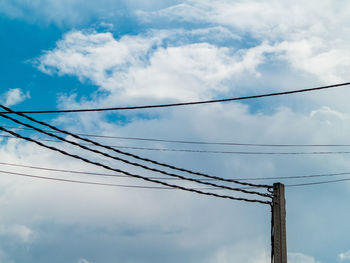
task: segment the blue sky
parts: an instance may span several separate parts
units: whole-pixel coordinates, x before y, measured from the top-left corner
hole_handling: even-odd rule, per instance
[[[348,21],[350,6],[346,1],[272,1],[242,0],[124,1],[42,0],[38,1],[2,0],[0,7],[0,82],[0,102],[17,110],[64,109],[152,104],[231,97],[313,87],[348,81],[350,63]],[[179,191],[100,187],[17,177],[1,172],[0,188],[0,263],[37,262],[105,263],[110,262],[196,262],[221,263],[232,262],[269,263],[270,207],[200,196]],[[74,132],[105,135],[183,140],[288,144],[347,144],[350,130],[349,89],[345,87],[326,91],[250,101],[137,112],[35,115],[40,119]],[[350,249],[347,228],[350,216],[346,208],[350,197],[350,184],[345,182],[306,187],[286,188],[289,263],[323,263],[350,262]],[[349,154],[315,155],[259,155],[207,154],[129,150],[133,153],[189,169],[229,178],[271,177],[350,172]],[[1,162],[52,168],[105,172],[101,169],[15,139],[2,139],[0,146]],[[128,147],[143,147],[231,151],[300,152],[323,151],[348,151],[348,148],[259,148],[182,145],[152,142],[98,139],[107,144]],[[133,185],[150,185],[131,178],[103,178],[84,175],[55,173],[16,167],[1,164],[0,170],[71,179]],[[122,169],[148,176],[153,174],[63,145],[62,148]],[[344,176],[305,180],[283,180],[285,184],[348,178]],[[2,119],[2,125],[15,125]],[[43,136],[26,132],[38,139]]]

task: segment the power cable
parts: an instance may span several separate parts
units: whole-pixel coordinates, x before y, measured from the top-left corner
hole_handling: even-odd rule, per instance
[[[80,133],[76,133],[76,135],[88,137],[104,138],[111,139],[133,140],[140,141],[162,142],[169,143],[189,144],[208,145],[236,146],[241,146],[264,147],[350,147],[350,144],[269,144],[249,143],[227,142],[218,142],[196,141],[175,140],[157,139],[153,138],[131,137],[118,136],[100,135]],[[25,130],[35,130],[33,129],[20,127],[8,126],[3,126],[3,127],[12,129]],[[44,130],[52,133],[57,133],[56,131],[50,130]],[[127,148],[124,146],[112,146],[115,147],[122,147]],[[150,150],[154,150],[151,147]],[[145,148],[140,148],[141,149],[147,149]]]
[[[108,186],[118,187],[125,188],[151,189],[172,190],[178,190],[171,187],[159,187],[151,186],[131,185],[117,184],[105,183],[93,182],[87,181],[75,180],[59,178],[43,176],[40,176],[29,174],[14,172],[0,170],[0,173],[20,176],[33,178],[51,180],[56,181],[60,181],[72,183],[76,183],[93,185]],[[220,190],[217,188],[193,188],[196,190]]]
[[[135,179],[135,178],[125,175],[115,174],[111,174],[92,172],[88,172],[72,170],[58,169],[42,167],[33,166],[17,164],[0,162],[0,165],[6,165],[10,166],[27,168],[46,171],[57,172],[67,173],[76,174],[93,175],[107,177],[127,178],[131,178]],[[177,178],[171,178],[167,177],[163,178],[159,177],[147,177],[151,179],[164,180],[181,180]],[[224,190],[217,187],[196,188],[193,189],[206,190]],[[174,188],[158,187],[154,187],[154,189],[172,189]],[[245,187],[243,188],[239,188],[242,189],[254,189],[251,187]],[[200,179],[203,181],[214,180],[212,179]]]
[[[148,162],[165,167],[183,172],[189,173],[195,175],[201,176],[207,178],[215,179],[219,180],[243,185],[248,186],[266,188],[271,187],[267,185],[260,185],[248,183],[230,179],[223,178],[215,176],[211,176],[206,174],[192,171],[187,169],[176,167],[175,166],[163,163],[146,158],[141,157],[137,155],[125,152],[106,145],[101,144],[95,141],[85,138],[79,136],[70,132],[65,131],[49,124],[35,119],[31,117],[21,113],[17,113],[13,111],[9,108],[2,105],[0,107],[9,112],[11,112],[23,117],[29,120],[47,127],[54,130],[71,136],[75,138],[95,145],[106,149],[111,150],[117,153],[132,157],[136,159]],[[0,114],[1,117],[9,119],[21,125],[38,130],[38,128],[32,126],[27,124],[22,123],[18,123],[18,120],[14,120],[10,117],[2,114]],[[50,133],[50,134],[42,130],[39,132],[47,134],[53,137],[58,137],[55,135]]]
[[[73,170],[62,169],[58,169],[45,167],[41,167],[29,165],[15,164],[14,163],[0,162],[0,165],[4,165],[18,167],[34,169],[39,170],[59,172],[77,174],[94,175],[99,176],[116,177],[129,178],[133,178],[128,176],[119,174],[110,174],[94,172],[89,172]],[[340,173],[336,173],[316,174],[311,175],[293,176],[268,177],[253,177],[239,178],[235,178],[235,180],[242,180],[246,181],[253,180],[278,180],[283,179],[281,180],[292,179],[303,179],[310,178],[325,177],[329,177],[345,175],[350,175],[350,172],[344,172]],[[179,180],[178,178],[174,178],[164,177],[165,178],[157,177],[148,177],[152,179],[167,180]],[[202,180],[215,180],[213,179],[199,179]]]
[[[284,180],[289,179],[301,179],[310,178],[325,177],[329,177],[345,175],[350,175],[350,172],[344,172],[340,173],[336,173],[318,174],[311,175],[295,176],[287,176],[281,177],[283,176],[277,177],[266,177],[256,178],[238,179],[241,180],[273,180],[280,179]]]
[[[112,174],[93,172],[89,172],[73,170],[51,168],[34,166],[28,165],[16,164],[10,163],[0,162],[0,165],[6,165],[16,167],[28,168],[33,169],[47,171],[60,172],[65,173],[78,174],[91,175],[107,177],[129,178],[134,178],[126,175],[116,174]],[[175,178],[163,177],[149,177],[147,178],[162,180],[179,180],[181,179]],[[202,180],[215,180],[213,179],[199,179]]]
[[[217,194],[216,193],[206,192],[198,190],[177,185],[170,184],[168,183],[138,175],[127,172],[119,169],[113,168],[107,165],[96,162],[74,154],[69,153],[60,149],[50,146],[46,145],[31,138],[26,137],[4,128],[0,126],[0,130],[1,130],[19,138],[21,138],[34,143],[40,146],[62,154],[82,161],[97,166],[110,170],[115,172],[122,173],[129,176],[134,177],[150,182],[163,185],[167,187],[170,187],[178,189],[203,195],[212,196],[227,199],[254,203],[269,204],[270,206],[271,201],[265,201],[254,199],[250,199],[230,196]]]
[[[259,152],[253,151],[255,152],[249,151],[228,151],[206,150],[181,149],[158,148],[146,147],[125,146],[117,145],[113,145],[108,147],[126,149],[139,150],[154,151],[171,152],[175,152],[198,153],[221,154],[226,154],[249,155],[320,155],[343,154],[350,154],[350,151],[325,151],[303,152]],[[47,139],[36,139],[39,141],[61,143],[62,141],[53,140]],[[0,137],[10,138],[14,138],[13,136],[5,135],[0,135]],[[94,145],[90,143],[88,144],[81,143],[81,145],[88,146]]]
[[[130,176],[127,176],[111,174],[91,172],[88,172],[72,170],[58,169],[42,167],[33,166],[17,164],[0,162],[0,165],[5,165],[35,169],[50,171],[69,173],[82,174],[91,175],[106,176],[117,177],[130,178]],[[48,177],[44,177],[12,172],[0,170],[0,173],[4,173],[20,175],[37,178],[57,180],[60,181],[77,182],[82,183],[104,185],[113,186],[117,186],[131,188],[159,189],[174,189],[167,187],[157,187],[141,186],[129,185],[111,184],[107,184],[90,182],[69,180],[64,179],[60,179]],[[256,178],[241,178],[237,180],[260,180],[293,179],[298,179],[318,177],[334,176],[345,175],[349,175],[350,172],[344,172],[342,173],[318,174],[314,175],[300,176],[274,177]],[[316,182],[296,184],[292,184],[286,185],[287,187],[306,186],[311,185],[324,184],[336,182],[349,181],[350,177],[345,179],[332,180],[326,181]],[[148,177],[152,179],[156,179],[179,180],[175,178],[170,178]],[[194,188],[197,189],[209,189],[213,190],[219,188]]]
[[[94,185],[106,186],[110,186],[128,188],[133,188],[152,189],[173,189],[175,188],[165,187],[156,187],[148,186],[130,185],[114,184],[104,183],[92,182],[77,180],[66,179],[58,178],[43,176],[39,176],[21,173],[6,171],[0,170],[0,173],[20,176],[33,178],[51,180],[56,181],[60,181],[72,183],[76,183]]]
[[[325,151],[303,152],[266,152],[238,151],[222,151],[202,150],[180,149],[155,148],[135,147],[122,146],[118,148],[124,148],[140,150],[158,151],[175,152],[179,152],[200,153],[221,154],[227,154],[248,155],[319,155],[340,154],[350,154],[350,151],[339,151],[335,152],[329,151]],[[119,147],[117,146],[110,146],[113,147]]]
[[[61,110],[48,110],[26,111],[17,111],[16,113],[30,114],[55,113],[66,113],[89,112],[113,111],[126,110],[136,110],[141,109],[160,108],[173,107],[195,105],[216,103],[233,101],[253,99],[266,97],[286,95],[300,93],[309,92],[319,90],[334,88],[342,86],[350,85],[350,81],[346,83],[343,83],[313,88],[294,90],[282,92],[277,92],[265,94],[246,96],[231,98],[212,100],[198,101],[175,103],[151,105],[136,106],[122,107],[100,108],[79,109]],[[0,112],[4,114],[11,114],[13,113],[7,112]]]
[[[294,184],[284,185],[287,187],[294,187],[307,186],[316,185],[332,183],[339,182],[349,181],[350,179],[350,178],[348,178],[344,179],[333,180],[325,181],[314,182],[306,183]]]
[[[78,147],[91,152],[102,155],[109,158],[123,162],[127,164],[143,168],[151,171],[156,172],[173,177],[197,183],[225,189],[229,190],[242,192],[248,194],[254,194],[259,195],[265,197],[270,197],[270,195],[254,191],[248,191],[240,188],[236,188],[224,185],[220,185],[212,183],[199,180],[198,179],[190,178],[179,175],[154,168],[149,167],[141,164],[129,161],[125,159],[110,155],[110,154],[94,149],[88,147],[72,141],[66,139],[57,135],[43,131],[43,130],[28,124],[24,123],[6,115],[0,114],[0,116],[10,120],[18,124],[23,125],[27,127],[32,128],[39,132],[50,136]]]

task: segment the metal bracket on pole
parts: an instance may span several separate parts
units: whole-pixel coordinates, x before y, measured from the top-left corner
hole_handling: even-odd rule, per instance
[[[285,196],[284,185],[280,183],[275,183],[273,186],[273,191],[272,214],[272,263],[287,263],[287,256],[286,233],[286,215]]]

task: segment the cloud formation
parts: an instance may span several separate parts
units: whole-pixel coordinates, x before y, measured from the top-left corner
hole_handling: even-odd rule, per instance
[[[292,263],[321,263],[314,258],[310,256],[305,255],[301,253],[289,253],[288,256],[288,261]]]
[[[30,98],[29,92],[25,93],[22,93],[24,92],[20,89],[16,88],[15,89],[11,89],[9,90],[0,97],[1,102],[6,106],[10,106],[9,107],[20,103],[25,100],[25,99]]]
[[[93,263],[83,258],[81,259],[79,259],[77,263]]]
[[[343,0],[336,3],[332,1],[324,1],[320,4],[316,1],[310,1],[306,4],[301,1],[259,1],[233,1],[221,0],[217,1],[207,0],[203,1],[191,0],[167,8],[149,13],[145,12],[140,14],[145,20],[156,17],[162,20],[183,21],[190,23],[206,23],[223,26],[237,32],[248,34],[261,41],[268,41],[283,53],[283,57],[289,61],[293,67],[315,75],[325,82],[343,81],[348,76],[349,60],[350,55],[347,48],[350,39],[348,34],[349,22],[347,18],[349,11],[349,7]],[[316,4],[319,8],[314,8]]]
[[[220,47],[203,42],[199,43],[191,43],[180,45],[164,44],[182,33],[177,31],[154,31],[144,35],[122,37],[119,41],[110,33],[82,32],[75,31],[66,34],[64,38],[57,43],[57,47],[38,58],[37,63],[38,68],[45,73],[62,75],[67,74],[76,76],[82,81],[87,80],[99,86],[100,90],[108,91],[110,94],[107,103],[122,101],[137,102],[147,100],[185,100],[214,97],[219,93],[227,92],[228,88],[225,83],[246,73],[257,76],[256,68],[264,61],[264,54],[271,48],[265,44],[249,49],[236,50],[225,47]],[[202,34],[207,32],[198,32],[194,34]]]
[[[349,261],[350,259],[350,251],[346,251],[348,252],[341,253],[338,255],[339,259],[341,262],[345,261]]]
[[[92,29],[68,31],[56,42],[56,47],[45,51],[33,63],[42,72],[56,78],[63,76],[74,76],[82,82],[96,85],[98,90],[81,98],[73,95],[61,95],[58,107],[98,107],[213,98],[266,91],[345,80],[349,72],[348,31],[348,5],[343,3],[288,1],[205,1],[184,1],[169,7],[154,2],[155,6],[143,6],[143,11],[132,9],[138,19],[150,28],[131,34],[119,35],[112,31],[119,26],[106,19],[104,27],[112,32],[101,32]],[[54,251],[56,243],[75,247],[61,262],[74,261],[87,262],[96,258],[110,262],[107,256],[122,262],[126,259],[139,262],[146,257],[153,262],[268,262],[269,250],[269,209],[201,197],[178,191],[147,191],[118,188],[113,189],[29,180],[8,175],[1,178],[1,210],[9,211],[0,220],[3,225],[18,226],[2,236],[2,249],[11,255],[25,254],[27,250],[11,244],[27,243],[37,253],[49,257]],[[63,115],[52,121],[58,125],[80,132],[110,135],[192,140],[266,143],[333,144],[346,142],[350,131],[348,103],[348,92],[342,91],[337,95],[331,92],[324,95],[280,98],[244,104],[231,103],[156,112],[119,115],[113,114]],[[180,155],[173,152],[139,151],[138,154],[176,165],[230,178],[304,175],[350,171],[348,154],[318,155],[208,155]],[[342,234],[329,235],[333,230],[324,216],[340,225],[348,222],[350,215],[339,207],[347,205],[349,186],[345,183],[331,188],[287,188],[289,245],[295,251],[316,251],[315,247],[325,234],[330,243],[337,245]],[[79,169],[91,172],[99,169],[14,139],[2,140],[1,155],[3,161],[50,167]],[[113,9],[110,1],[99,2],[104,10],[95,9],[93,2],[69,1],[29,3],[26,7],[51,21],[80,21],[85,14],[97,15]],[[319,248],[317,257],[296,253],[289,254],[289,262],[318,263],[317,259],[337,257],[335,250]],[[144,184],[129,178],[103,178],[74,175],[76,179],[126,184]],[[128,170],[141,172],[134,168],[106,160],[63,145],[58,145],[64,149]],[[14,17],[26,17],[22,10],[25,5],[19,0],[5,6]],[[102,140],[108,145],[140,146],[140,142]],[[9,95],[9,104],[18,102],[25,96],[18,90]],[[319,151],[312,149],[253,149],[248,151]],[[143,142],[142,147],[174,148],[161,142],[149,144]],[[53,14],[44,13],[49,6],[59,10]],[[56,173],[52,176],[67,178],[73,176]],[[47,175],[47,171],[34,171],[39,175]],[[31,169],[22,168],[23,172],[34,173]],[[234,152],[247,148],[229,148]],[[82,12],[73,12],[82,5]],[[347,259],[347,252],[338,257]],[[321,151],[336,151],[325,147]],[[149,251],[159,251],[150,255]],[[214,150],[219,148],[205,147]]]
[[[147,1],[133,0],[102,0],[98,2],[91,0],[63,0],[59,1],[53,0],[40,0],[36,1],[18,0],[3,0],[0,8],[0,12],[12,18],[24,19],[32,23],[53,23],[59,26],[66,26],[70,28],[73,26],[92,23],[96,20],[114,20],[118,18],[128,19],[128,16],[132,16],[135,9],[146,10],[155,10],[159,8],[163,8],[179,1],[175,0],[168,0],[164,1],[156,0]]]

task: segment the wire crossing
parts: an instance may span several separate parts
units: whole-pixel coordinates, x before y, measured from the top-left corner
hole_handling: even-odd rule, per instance
[[[159,142],[172,143],[184,144],[205,145],[209,145],[232,146],[267,147],[350,147],[350,144],[282,144],[260,143],[251,143],[229,142],[197,141],[175,140],[157,139],[153,138],[131,137],[119,136],[101,135],[80,133],[76,133],[76,135],[87,137],[103,138],[112,139],[130,140],[141,141]],[[11,129],[20,130],[28,130],[32,131],[35,129],[20,127],[8,126],[4,125],[3,127]],[[135,147],[135,149],[142,149],[159,150],[156,148],[151,148]],[[163,150],[175,151],[178,149],[158,149]],[[44,130],[52,133],[57,133],[56,131],[52,130]],[[125,148],[129,148],[126,146],[112,146],[114,147]],[[0,135],[2,137],[11,137],[9,136]]]
[[[43,176],[38,176],[30,174],[20,173],[1,170],[0,169],[0,173],[15,175],[34,178],[51,180],[58,181],[77,183],[96,185],[107,186],[112,186],[126,188],[158,189],[170,190],[175,188],[167,187],[144,186],[138,185],[133,185],[111,184],[94,182],[75,180]],[[58,169],[25,165],[9,163],[4,163],[0,162],[0,165],[6,165],[18,167],[22,167],[40,170],[67,173],[77,174],[92,175],[114,177],[133,178],[125,175],[100,173],[71,170]],[[350,171],[346,173],[340,173],[326,174],[303,176],[277,177],[261,178],[251,178],[239,179],[242,180],[253,180],[286,179],[290,179],[295,178],[302,179],[300,178],[321,177],[326,176],[349,175]],[[284,186],[288,187],[296,187],[317,185],[348,181],[350,181],[350,178],[345,178],[341,179],[324,181],[320,181],[307,183],[293,184],[288,184]],[[153,179],[178,180],[180,179],[172,178],[147,177]],[[199,190],[221,190],[218,188],[211,188],[193,188]]]
[[[115,184],[107,183],[94,182],[88,181],[77,180],[58,178],[54,177],[42,176],[35,175],[23,173],[22,173],[0,170],[0,173],[19,176],[33,178],[49,180],[55,181],[59,181],[71,183],[75,183],[92,185],[107,186],[117,187],[126,188],[149,189],[173,190],[177,190],[175,188],[169,187],[150,186],[134,185]],[[217,188],[194,188],[192,189],[199,190],[220,190]]]
[[[44,144],[33,139],[28,137],[26,137],[0,126],[0,130],[8,133],[14,136],[34,143],[40,146],[60,153],[67,156],[80,160],[84,162],[110,170],[115,172],[122,173],[129,176],[144,180],[145,181],[163,185],[169,187],[199,194],[204,195],[233,200],[242,201],[253,203],[258,203],[271,205],[271,201],[266,201],[254,199],[249,199],[240,197],[236,197],[208,192],[203,191],[172,184],[142,176],[130,173],[119,169],[113,168],[107,165],[99,163],[77,155],[69,153],[63,150]]]
[[[61,169],[38,166],[27,165],[10,163],[6,162],[0,162],[0,165],[5,165],[9,166],[26,168],[40,170],[58,172],[76,174],[95,175],[97,176],[110,177],[133,178],[128,176],[119,174],[112,174],[96,172],[90,172],[74,170]],[[281,180],[296,179],[306,179],[322,177],[333,177],[345,175],[350,175],[350,171],[346,172],[336,173],[314,174],[310,175],[288,176],[266,177],[251,177],[239,178],[235,178],[235,180],[242,180],[246,181],[253,180],[278,180],[283,179]],[[162,177],[148,177],[152,179],[169,180],[181,180],[177,178]],[[213,180],[215,179],[199,179],[202,181],[206,181]]]
[[[26,168],[38,170],[48,171],[65,173],[78,174],[90,175],[107,177],[128,178],[133,178],[126,175],[117,174],[113,174],[97,172],[90,172],[74,170],[61,169],[35,166],[30,165],[16,164],[12,163],[0,162],[0,165],[4,165],[9,166]],[[147,178],[162,180],[182,180],[178,178],[167,177],[149,177]],[[205,181],[214,181],[214,179],[200,179],[198,180]],[[244,180],[246,179],[241,179]]]
[[[86,181],[67,179],[57,178],[53,177],[41,176],[34,175],[22,173],[14,172],[0,170],[0,173],[13,175],[25,177],[41,179],[56,181],[60,181],[64,182],[75,183],[92,185],[107,186],[119,187],[126,188],[132,188],[151,189],[173,189],[175,188],[165,187],[143,186],[135,185],[128,185],[116,184],[102,183]]]
[[[350,151],[324,151],[302,152],[271,152],[249,151],[229,151],[207,150],[180,149],[159,148],[145,147],[125,146],[119,145],[107,146],[116,149],[122,149],[141,150],[150,151],[173,152],[197,153],[204,154],[206,153],[211,154],[222,154],[245,155],[322,155],[343,154],[350,154]],[[36,139],[39,141],[61,143],[62,141],[47,139]],[[15,138],[14,136],[8,135],[0,135],[0,137],[9,138]],[[81,145],[88,146],[92,146],[92,143],[81,143]],[[33,128],[29,130],[34,130]],[[45,131],[47,130],[42,130]],[[326,145],[321,145],[324,146]]]
[[[213,183],[202,181],[197,179],[189,178],[161,170],[137,163],[129,161],[125,159],[120,158],[98,150],[94,149],[88,147],[75,142],[71,141],[59,136],[44,131],[40,129],[25,123],[19,121],[9,116],[4,115],[0,114],[3,117],[11,120],[17,123],[34,129],[41,133],[54,137],[60,140],[81,148],[85,150],[99,154],[109,158],[123,162],[127,164],[143,168],[144,169],[159,173],[184,180],[185,180],[202,184],[220,188],[235,191],[237,191],[249,194],[254,194],[266,197],[270,197],[270,194],[263,194],[259,192],[253,191],[248,191],[240,188],[236,188],[224,185],[218,185]]]
[[[235,101],[253,99],[268,97],[277,96],[288,95],[292,94],[309,92],[314,91],[326,89],[336,88],[338,87],[350,85],[350,81],[345,83],[331,85],[312,88],[295,90],[288,91],[282,92],[278,92],[256,95],[239,97],[222,99],[212,100],[198,101],[175,103],[164,104],[150,105],[134,106],[124,107],[98,108],[81,109],[59,110],[48,110],[26,111],[18,111],[15,113],[32,114],[55,113],[67,113],[90,112],[115,111],[128,110],[150,109],[155,108],[164,108],[195,105],[208,104]],[[11,112],[0,112],[4,114],[14,114]]]
[[[14,113],[36,123],[40,124],[54,130],[71,136],[75,138],[95,145],[124,155],[132,157],[136,159],[152,163],[158,165],[163,166],[168,168],[195,175],[198,175],[207,178],[215,179],[247,186],[259,187],[264,188],[269,188],[272,186],[266,185],[252,184],[250,183],[237,181],[237,180],[223,178],[215,176],[211,176],[203,173],[195,172],[191,171],[187,169],[176,167],[175,166],[159,162],[146,158],[141,157],[137,155],[125,152],[106,145],[101,144],[92,140],[85,138],[79,136],[70,132],[65,131],[49,124],[35,119],[31,117],[24,114],[12,111],[10,108],[0,105],[0,107],[9,112]],[[38,131],[38,128],[18,121],[10,117],[0,113],[1,117],[9,119],[19,124],[27,127],[32,128]],[[47,133],[46,131],[40,130],[41,133],[49,134],[49,136],[57,137],[56,135]]]

